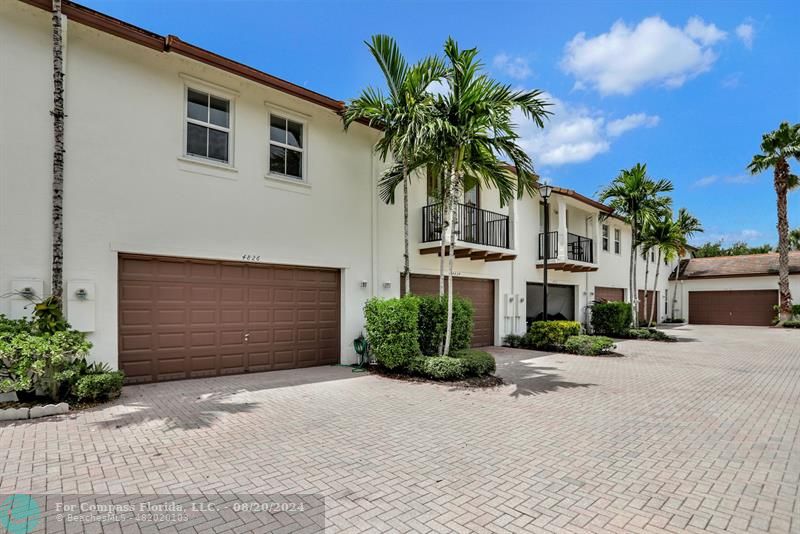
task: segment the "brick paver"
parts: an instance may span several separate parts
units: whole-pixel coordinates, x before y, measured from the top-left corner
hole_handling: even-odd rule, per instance
[[[328,531],[513,532],[800,532],[800,332],[765,328],[691,326],[674,330],[683,340],[672,344],[625,340],[618,346],[624,357],[593,358],[495,348],[500,374],[513,383],[493,390],[461,390],[438,385],[401,382],[333,367],[127,387],[121,399],[109,407],[54,418],[0,425],[0,493],[250,494],[317,493],[326,497]],[[243,518],[174,530],[198,532],[294,530],[277,515],[273,527],[255,526]]]

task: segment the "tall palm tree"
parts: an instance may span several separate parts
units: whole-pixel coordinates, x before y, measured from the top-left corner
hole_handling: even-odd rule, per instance
[[[652,325],[656,317],[657,300],[655,297],[658,286],[660,268],[662,261],[671,262],[679,255],[684,237],[681,233],[680,227],[678,221],[673,221],[671,213],[665,215],[649,225],[650,231],[649,235],[651,242],[657,251],[656,268],[653,284],[653,288],[651,293],[654,297],[649,308],[645,305],[648,315],[648,326]],[[645,283],[645,289],[647,294],[647,287]]]
[[[613,209],[615,214],[620,217],[631,226],[631,242],[629,272],[629,300],[632,308],[633,324],[638,316],[635,304],[637,299],[636,266],[636,250],[640,244],[640,231],[648,221],[656,219],[665,210],[671,205],[671,198],[662,195],[673,190],[673,184],[668,180],[662,179],[654,180],[648,176],[645,164],[638,163],[630,169],[625,169],[606,187],[600,191],[599,198],[601,202],[607,202]]]
[[[789,286],[789,229],[787,209],[787,197],[790,190],[798,187],[798,176],[791,173],[789,160],[793,158],[800,160],[800,123],[791,125],[787,122],[782,122],[779,128],[762,136],[762,141],[760,146],[762,153],[755,155],[747,168],[753,174],[758,174],[770,168],[774,169],[774,186],[777,196],[777,229],[778,233],[780,314],[779,318],[781,323],[792,318],[792,299]]]
[[[409,218],[409,201],[408,196],[409,178],[412,171],[412,160],[416,160],[425,136],[423,130],[430,122],[430,116],[434,109],[432,97],[427,91],[428,87],[446,74],[445,64],[438,57],[428,57],[409,67],[394,39],[385,35],[376,35],[366,44],[382,71],[388,90],[388,96],[379,89],[369,87],[347,105],[342,115],[345,130],[356,120],[364,121],[383,130],[383,136],[376,145],[376,150],[384,162],[390,156],[399,167],[401,179],[394,184],[402,183],[403,190],[404,238],[404,276],[405,294],[410,293]],[[384,200],[388,203],[394,203],[394,190]]]
[[[501,84],[481,72],[483,65],[477,58],[478,51],[474,48],[462,50],[451,37],[444,44],[444,52],[448,64],[447,91],[436,97],[437,118],[433,126],[436,132],[435,154],[446,175],[446,188],[444,196],[445,221],[443,227],[440,254],[444,256],[449,236],[447,291],[447,323],[443,354],[449,353],[452,329],[453,293],[453,272],[456,236],[454,225],[457,199],[467,185],[481,184],[498,190],[502,203],[510,202],[515,196],[535,193],[535,177],[532,161],[518,144],[519,136],[511,116],[514,110],[518,110],[539,127],[543,127],[548,105],[539,90],[525,91],[514,91],[510,86]],[[517,169],[513,173],[501,159],[506,159]]]
[[[697,233],[704,232],[701,222],[684,208],[680,208],[675,221],[678,227],[680,238],[679,247],[677,254],[678,264],[675,273],[676,273],[675,286],[677,291],[678,283],[680,280],[681,268],[681,264],[680,260],[686,255],[688,246],[689,239]],[[671,309],[671,315],[674,320],[675,306],[675,298],[673,297]]]
[[[52,177],[52,240],[51,293],[53,302],[60,311],[62,307],[63,285],[63,202],[64,178],[64,83],[63,60],[63,36],[61,6],[61,0],[52,0],[52,45],[53,67],[53,108],[52,112],[54,132],[54,143]]]

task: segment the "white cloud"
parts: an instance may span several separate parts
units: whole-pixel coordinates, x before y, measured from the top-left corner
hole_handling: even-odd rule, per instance
[[[688,80],[710,69],[717,57],[712,45],[725,37],[725,33],[712,24],[707,24],[698,18],[691,18],[684,29],[670,25],[659,17],[655,16],[644,19],[633,28],[622,21],[615,22],[609,32],[588,38],[584,32],[580,33],[567,43],[561,65],[564,70],[576,77],[576,88],[592,87],[603,94],[629,94],[643,86],[653,84],[669,87],[679,87]]]
[[[617,137],[630,130],[641,127],[651,128],[657,126],[660,121],[660,117],[656,116],[648,115],[644,113],[637,113],[628,115],[622,119],[618,119],[608,122],[606,129],[609,136]]]
[[[609,121],[602,113],[583,106],[572,105],[545,93],[544,97],[553,104],[549,109],[553,112],[551,119],[545,123],[545,129],[539,129],[530,121],[524,118],[521,113],[515,113],[514,118],[519,127],[521,137],[520,144],[534,159],[534,164],[538,166],[557,166],[572,163],[585,162],[611,149],[611,136],[617,136],[634,128],[655,126],[659,122],[659,117],[642,114],[630,115],[621,119]]]
[[[494,57],[493,62],[494,68],[504,73],[510,77],[517,80],[522,80],[527,78],[532,74],[532,70],[529,65],[528,60],[520,56],[511,56],[505,53],[500,53]]]
[[[735,89],[740,85],[742,76],[742,72],[736,72],[724,78],[721,83],[723,88],[730,89]]]
[[[446,95],[449,91],[449,82],[440,80],[436,80],[431,83],[427,88],[428,92],[434,95]]]
[[[688,36],[707,46],[712,45],[726,37],[726,32],[719,29],[712,23],[707,25],[702,18],[696,17],[691,17],[685,26],[684,31]]]
[[[692,188],[698,188],[707,187],[715,183],[719,180],[719,177],[715,175],[711,175],[699,179],[692,183]]]
[[[716,183],[737,184],[749,184],[754,183],[759,180],[760,175],[738,174],[739,175],[720,176],[716,175],[712,175],[701,178],[692,183],[692,188],[698,188],[707,187]]]
[[[753,25],[749,23],[743,23],[736,27],[735,32],[737,36],[744,44],[748,49],[752,48],[755,35],[755,29]]]
[[[763,238],[763,233],[754,229],[743,229],[736,232],[722,232],[706,234],[703,237],[702,242],[714,242],[721,241],[725,244],[732,244],[738,242],[744,242],[751,243],[758,239]]]

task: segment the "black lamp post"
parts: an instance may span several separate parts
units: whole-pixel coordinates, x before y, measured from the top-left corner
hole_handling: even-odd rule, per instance
[[[549,223],[549,198],[552,192],[552,186],[545,184],[539,186],[539,190],[544,202],[544,240],[543,285],[543,320],[548,321],[548,262],[550,253],[549,232],[550,234]]]

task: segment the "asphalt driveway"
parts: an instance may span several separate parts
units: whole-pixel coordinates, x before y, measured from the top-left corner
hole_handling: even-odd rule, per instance
[[[316,494],[325,497],[325,524],[328,531],[585,532],[799,532],[800,524],[800,331],[742,327],[681,327],[672,331],[682,339],[673,344],[626,340],[618,345],[623,357],[594,358],[497,348],[498,371],[510,384],[490,390],[464,390],[429,384],[407,383],[333,367],[126,387],[122,398],[111,406],[43,420],[0,424],[0,493],[201,494]],[[196,531],[315,530],[314,524],[289,523],[256,526],[231,516],[228,521],[191,527]],[[173,526],[160,531],[184,531]]]

